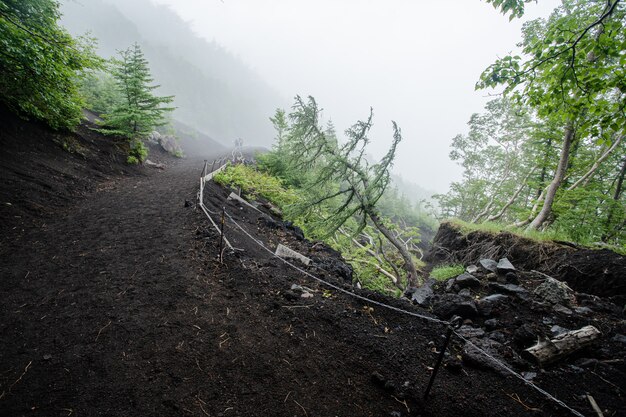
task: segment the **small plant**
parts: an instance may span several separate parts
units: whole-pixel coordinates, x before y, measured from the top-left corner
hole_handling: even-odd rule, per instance
[[[430,274],[431,277],[439,281],[443,281],[457,276],[461,274],[465,271],[465,266],[458,264],[454,264],[452,265],[447,265],[439,266],[433,269]]]
[[[140,139],[132,139],[130,142],[130,149],[127,161],[130,164],[134,164],[143,163],[146,158],[148,154],[148,149]]]

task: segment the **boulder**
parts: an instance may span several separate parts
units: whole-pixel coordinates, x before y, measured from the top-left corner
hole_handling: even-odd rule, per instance
[[[464,273],[456,277],[455,282],[460,288],[474,288],[479,287],[481,283],[479,279],[468,273]]]
[[[475,317],[479,314],[475,303],[470,299],[454,294],[442,294],[439,298],[433,305],[433,313],[443,319],[448,319],[455,315],[457,315],[463,318],[468,318]]]
[[[509,272],[515,272],[516,270],[515,268],[507,258],[504,258],[500,259],[496,266],[497,272],[502,273],[500,274],[505,274]]]
[[[477,305],[478,310],[482,316],[489,317],[494,313],[494,309],[499,310],[506,306],[511,297],[501,294],[493,294],[478,300]]]
[[[545,301],[552,304],[559,304],[567,307],[571,306],[575,299],[572,289],[568,287],[565,283],[557,280],[551,277],[547,277],[542,284],[540,284],[533,293]]]
[[[504,284],[496,282],[492,282],[488,285],[490,289],[499,293],[514,295],[519,297],[523,299],[528,295],[528,291],[524,288],[518,285],[512,284]]]
[[[462,360],[465,365],[482,369],[487,369],[495,371],[503,376],[507,376],[508,374],[499,364],[481,351],[481,350],[486,352],[492,357],[498,361],[507,365],[499,351],[504,351],[504,347],[501,343],[489,338],[472,340],[472,343],[466,343],[462,352]]]
[[[489,259],[481,259],[479,262],[480,266],[485,270],[489,272],[497,272],[497,267],[498,263],[493,260]]]
[[[434,295],[433,286],[436,281],[433,279],[428,279],[422,286],[417,288],[413,287],[408,290],[405,294],[412,302],[420,306],[424,307],[429,305],[431,300]]]
[[[158,140],[161,147],[167,152],[172,155],[177,156],[183,156],[183,151],[178,141],[174,136],[168,135],[161,135]]]

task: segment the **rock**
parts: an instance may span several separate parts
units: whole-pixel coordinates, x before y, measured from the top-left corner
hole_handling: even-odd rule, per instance
[[[493,314],[494,310],[506,305],[510,299],[510,297],[502,294],[493,294],[478,300],[477,304],[478,310],[480,314],[487,317]]]
[[[519,279],[516,273],[514,272],[508,272],[507,274],[506,272],[505,279],[507,283],[509,283],[518,285],[519,283]]]
[[[448,319],[455,315],[457,315],[463,318],[477,317],[478,313],[476,305],[473,301],[461,296],[454,294],[444,294],[440,296],[438,301],[433,304],[433,313],[443,319]]]
[[[506,371],[493,360],[480,351],[479,348],[483,350],[498,361],[506,364],[499,351],[503,350],[503,344],[491,339],[487,338],[473,341],[472,344],[466,342],[462,352],[462,359],[464,364],[481,369],[490,369],[502,375],[508,375]]]
[[[489,331],[494,330],[498,327],[499,323],[497,319],[493,318],[491,319],[485,320],[484,324],[485,328]]]
[[[534,294],[546,301],[552,304],[560,304],[564,306],[569,307],[575,299],[574,297],[573,290],[567,286],[564,282],[559,281],[551,277],[547,277],[542,284],[541,284],[535,289]]]
[[[574,310],[577,314],[586,315],[593,313],[593,312],[590,308],[586,307],[576,307]]]
[[[493,260],[489,259],[481,259],[479,262],[480,266],[485,270],[489,272],[497,272],[497,267],[498,263]]]
[[[555,312],[561,313],[567,315],[572,315],[573,313],[574,312],[570,309],[562,305],[558,304],[555,304],[553,308]]]
[[[498,277],[497,274],[493,273],[488,273],[485,277],[489,282],[493,282],[497,281]]]
[[[466,272],[470,274],[474,274],[478,272],[479,270],[478,266],[474,265],[470,265],[466,268]]]
[[[170,154],[175,156],[179,156],[179,157],[183,155],[183,151],[178,141],[174,136],[168,135],[161,135],[158,140],[159,144],[164,150]]]
[[[193,203],[188,200],[185,200],[184,203],[184,207],[192,207]]]
[[[504,344],[508,342],[507,337],[503,332],[499,331],[493,331],[489,333],[489,338],[498,342]]]
[[[475,328],[467,325],[463,325],[456,331],[464,337],[469,338],[480,338],[484,336],[485,335],[485,331],[483,329],[479,328]]]
[[[551,332],[553,337],[554,337],[567,332],[570,330],[557,325],[553,325],[550,330]]]
[[[521,374],[526,381],[532,381],[535,377],[536,379],[537,374],[536,372],[522,372],[522,374]]]
[[[302,298],[311,298],[315,296],[311,293],[307,291],[305,291],[299,296]]]
[[[454,290],[454,286],[456,283],[456,279],[457,278],[447,279],[446,284],[445,291],[447,292],[451,292]]]
[[[480,280],[468,273],[465,273],[460,275],[455,278],[456,285],[457,285],[461,288],[475,288],[480,286]]]
[[[524,288],[520,286],[513,284],[503,284],[495,282],[489,283],[489,288],[500,293],[515,295],[521,298],[526,298],[528,291]]]
[[[282,258],[291,259],[297,259],[305,265],[310,265],[311,259],[279,243],[275,255]]]
[[[167,167],[164,164],[160,163],[156,163],[148,159],[147,158],[144,162],[145,165],[159,169],[163,170]]]
[[[624,344],[626,344],[626,336],[622,334],[617,334],[610,340]]]
[[[458,295],[465,297],[471,297],[471,292],[469,288],[462,288],[458,293]]]
[[[412,302],[420,306],[424,307],[429,305],[431,300],[434,295],[434,292],[432,287],[436,281],[433,279],[428,279],[421,287],[417,288],[413,287],[408,290],[405,294]]]
[[[333,257],[323,256],[316,256],[310,257],[316,267],[319,267],[319,269],[327,272],[332,275],[341,278],[345,282],[352,283],[353,270],[351,266],[342,261],[340,257],[341,255],[337,253],[337,258]]]
[[[517,345],[525,348],[534,344],[537,340],[537,335],[531,326],[527,324],[523,324],[522,326],[518,327],[515,331],[513,335],[513,340]]]
[[[515,272],[516,270],[515,268],[507,258],[504,258],[500,259],[496,266],[497,272],[502,273],[500,274],[505,274],[509,272]]]

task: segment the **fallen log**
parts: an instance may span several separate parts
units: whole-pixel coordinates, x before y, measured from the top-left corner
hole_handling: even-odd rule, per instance
[[[589,325],[579,329],[563,333],[552,339],[540,338],[535,345],[525,349],[525,354],[533,359],[540,365],[544,365],[556,361],[569,355],[579,350],[593,342],[601,336],[601,332],[593,326]]]

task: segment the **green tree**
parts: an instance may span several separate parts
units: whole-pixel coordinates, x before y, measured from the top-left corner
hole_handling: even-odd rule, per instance
[[[81,71],[99,66],[101,61],[93,52],[93,40],[85,38],[75,40],[58,24],[59,16],[59,3],[51,0],[0,0],[0,101],[16,112],[42,120],[54,128],[71,128],[77,125],[81,119],[82,101],[78,92],[76,81]]]
[[[330,234],[337,231],[350,222],[356,222],[356,227],[352,235],[358,234],[371,227],[381,234],[396,250],[404,262],[404,266],[408,272],[407,281],[410,286],[417,286],[418,276],[413,258],[405,243],[399,239],[388,219],[381,215],[379,203],[390,183],[390,169],[394,161],[396,149],[402,138],[400,130],[393,121],[393,141],[386,155],[377,163],[370,163],[366,158],[366,147],[369,142],[368,134],[372,124],[372,111],[366,121],[359,121],[346,131],[347,141],[340,145],[334,135],[332,125],[325,129],[320,126],[320,111],[314,99],[310,97],[305,101],[297,97],[290,117],[291,125],[289,136],[289,158],[293,167],[301,171],[315,170],[316,174],[306,186],[305,201],[294,208],[298,214],[310,212],[319,217],[318,221]],[[319,211],[321,205],[331,209],[327,211]]]
[[[173,102],[173,96],[157,96],[152,93],[160,85],[151,85],[154,80],[151,77],[148,64],[138,43],[134,43],[130,48],[119,52],[121,59],[113,60],[113,74],[122,99],[110,112],[103,115],[103,129],[99,130],[104,133],[118,135],[129,139],[131,147],[129,158],[130,163],[143,162],[148,153],[142,140],[157,127],[167,124],[166,113],[172,111],[174,107],[166,107],[162,105]]]
[[[626,32],[624,28],[626,9],[620,0],[609,0],[605,2],[582,0],[564,0],[562,5],[546,20],[540,18],[524,25],[522,46],[524,57],[510,55],[498,60],[483,73],[476,88],[484,88],[505,85],[504,93],[528,105],[536,111],[538,116],[562,126],[562,141],[559,160],[551,181],[542,196],[543,205],[528,227],[534,229],[541,227],[550,217],[554,201],[570,166],[569,158],[572,150],[581,138],[595,136],[599,140],[610,141],[615,134],[623,136],[626,123],[624,116],[626,88],[626,59],[623,52],[626,48]],[[520,1],[491,1],[496,6],[515,14],[524,4]]]

